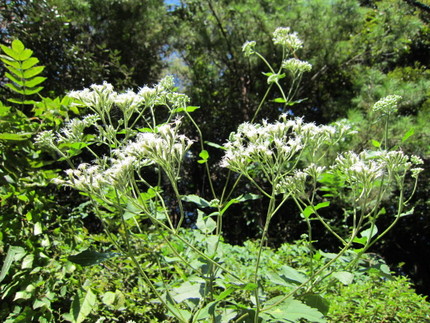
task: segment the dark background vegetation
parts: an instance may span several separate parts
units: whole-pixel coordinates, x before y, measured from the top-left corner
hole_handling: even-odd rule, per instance
[[[312,63],[314,69],[304,77],[296,99],[306,99],[290,107],[289,114],[305,117],[307,121],[326,124],[347,117],[360,132],[349,145],[352,150],[366,149],[370,143],[369,133],[380,133],[370,112],[372,105],[385,95],[396,94],[403,96],[398,117],[390,125],[391,145],[395,146],[407,130],[414,128],[416,132],[401,148],[408,153],[421,156],[426,162],[418,190],[411,204],[416,205],[414,214],[404,218],[372,251],[380,254],[395,270],[412,278],[419,293],[430,294],[430,248],[429,187],[430,173],[428,167],[429,157],[430,63],[430,5],[429,1],[395,0],[368,1],[350,0],[316,1],[294,0],[219,0],[188,0],[167,7],[162,0],[16,0],[0,0],[0,42],[8,46],[14,38],[20,39],[45,66],[44,96],[55,96],[105,81],[114,84],[117,90],[134,89],[156,83],[164,74],[173,74],[180,89],[191,97],[191,104],[202,108],[193,113],[207,140],[221,145],[238,124],[251,118],[267,86],[263,72],[267,68],[255,58],[245,58],[241,52],[242,44],[248,40],[257,40],[257,49],[271,62],[279,62],[280,54],[271,41],[271,34],[277,26],[291,26],[304,42],[304,48],[298,52],[299,57]],[[223,231],[227,242],[238,244],[259,236],[265,204],[259,200],[235,209],[225,216]],[[270,243],[275,246],[298,239],[305,229],[294,205],[287,205],[277,215],[270,230]],[[210,197],[203,169],[192,163],[187,170],[184,191]],[[209,146],[212,171],[220,177],[214,180],[221,190],[224,180],[217,163],[221,152]],[[336,248],[335,242],[325,235],[322,229],[315,234],[320,247],[328,250]],[[263,110],[259,118],[273,119],[280,113],[280,106],[271,102]],[[329,216],[337,225],[342,226],[342,210],[340,206],[337,211],[331,209]],[[5,87],[0,86],[0,98],[10,95]],[[245,181],[237,190],[248,191]],[[387,210],[396,201],[386,201]],[[92,230],[96,226],[87,220],[87,224]],[[65,213],[74,206],[63,207]],[[196,135],[190,126],[189,135]],[[276,98],[277,93],[271,93],[271,99]],[[0,76],[5,73],[0,65]]]

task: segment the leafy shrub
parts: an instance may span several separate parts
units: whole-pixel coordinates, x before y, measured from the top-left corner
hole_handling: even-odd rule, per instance
[[[365,323],[384,322],[430,322],[430,305],[425,298],[415,293],[408,279],[404,277],[394,277],[393,279],[383,280],[376,276],[370,281],[358,284],[355,283],[347,286],[338,286],[338,288],[331,290],[326,296],[330,303],[330,308],[327,318],[330,322],[361,322]]]

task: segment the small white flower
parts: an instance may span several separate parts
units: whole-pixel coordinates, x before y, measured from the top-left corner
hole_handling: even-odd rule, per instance
[[[256,53],[254,49],[256,45],[256,42],[254,41],[247,41],[243,44],[242,49],[243,53],[244,52],[245,57],[248,57]]]

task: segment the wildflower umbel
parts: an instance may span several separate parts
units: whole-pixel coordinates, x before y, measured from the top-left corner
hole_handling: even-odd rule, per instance
[[[239,126],[237,132],[231,134],[229,140],[225,145],[225,154],[220,165],[251,178],[261,176],[274,185],[276,190],[280,193],[286,190],[281,187],[289,181],[287,177],[296,167],[299,160],[304,157],[302,152],[306,151],[307,157],[311,162],[317,159],[316,155],[324,151],[321,146],[336,143],[340,137],[347,134],[347,126],[318,126],[312,123],[305,123],[301,118],[289,119],[286,115],[282,115],[279,121],[272,123],[265,121],[261,124],[244,123]],[[323,169],[315,165],[307,170],[300,178],[304,179],[308,175],[319,176]]]
[[[389,115],[393,114],[397,112],[397,106],[402,97],[398,95],[391,95],[382,99],[375,103],[372,109],[375,112],[379,112],[383,114],[384,115]]]
[[[291,29],[288,27],[279,27],[274,31],[273,36],[273,40],[274,44],[278,44],[281,45],[294,52],[303,47],[303,42],[299,38],[296,32],[291,32]]]

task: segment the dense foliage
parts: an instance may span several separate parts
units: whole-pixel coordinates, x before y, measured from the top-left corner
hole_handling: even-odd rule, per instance
[[[397,273],[409,274],[423,291],[429,283],[427,258],[430,242],[425,234],[430,224],[428,217],[429,94],[428,56],[420,54],[428,48],[428,11],[419,2],[403,1],[288,1],[185,1],[177,6],[166,7],[162,2],[73,0],[67,1],[5,1],[1,2],[2,68],[0,115],[0,188],[0,257],[2,264],[0,275],[0,318],[6,322],[32,321],[166,321],[191,319],[195,321],[261,318],[268,321],[290,320],[329,321],[403,320],[421,322],[429,319],[429,304],[415,293],[406,279],[392,277],[384,261],[366,250],[378,251],[391,264]],[[82,173],[93,176],[83,165],[101,157],[91,171],[119,172],[115,160],[132,156],[126,145],[137,133],[135,145],[144,139],[164,140],[164,150],[172,137],[178,140],[185,152],[165,157],[160,151],[144,156],[136,185],[126,172],[113,190],[91,190],[76,181]],[[424,160],[422,179],[415,187],[414,177],[400,176],[400,168],[386,168],[393,181],[375,181],[365,197],[340,161],[362,163],[371,169],[395,155],[408,163],[421,163],[417,155]],[[288,131],[289,142],[269,130],[302,115],[306,121],[317,121],[312,139],[304,139],[298,122]],[[271,35],[278,25],[292,26],[306,42],[289,52],[279,48],[282,41]],[[286,147],[294,151],[296,138],[311,146],[294,161],[277,155]],[[312,66],[301,65],[298,75],[285,61],[289,54],[293,59],[308,58]],[[272,165],[262,148],[269,139],[276,162]],[[315,167],[311,173],[312,161],[324,169],[340,154],[330,175]],[[300,186],[301,176],[293,175],[294,167],[314,175]],[[339,131],[339,138],[329,145],[324,133],[330,129]],[[69,179],[57,180],[70,167],[76,171]],[[166,74],[175,75],[153,86],[154,81]],[[258,149],[251,152],[251,140],[256,140]],[[190,97],[177,93],[176,85]],[[82,191],[80,195],[63,184]],[[82,92],[68,91],[90,87]],[[172,123],[179,114],[184,118]]]

